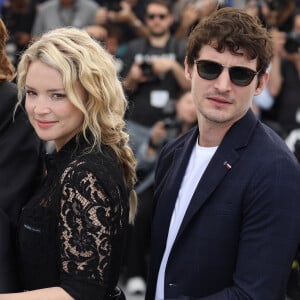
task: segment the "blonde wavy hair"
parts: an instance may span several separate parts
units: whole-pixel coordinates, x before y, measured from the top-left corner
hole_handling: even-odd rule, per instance
[[[137,200],[136,194],[134,190],[134,186],[136,182],[136,162],[131,148],[128,145],[129,137],[125,130],[125,125],[124,117],[127,107],[127,101],[120,81],[117,74],[114,58],[97,42],[92,38],[83,30],[70,27],[51,30],[32,43],[23,54],[18,66],[18,76],[17,81],[19,92],[19,104],[21,103],[27,74],[30,63],[38,60],[59,71],[62,77],[64,87],[70,101],[83,113],[84,117],[82,128],[82,132],[86,140],[91,141],[87,137],[87,132],[92,133],[92,140],[91,151],[96,147],[100,147],[101,144],[109,146],[114,151],[123,170],[125,179],[130,191],[130,200],[129,204],[130,208],[129,220],[132,224],[136,212]],[[80,82],[84,89],[88,100],[84,104],[82,100],[76,92],[76,82]]]
[[[8,34],[7,29],[4,23],[0,17],[0,82],[13,80],[15,76],[15,69],[8,57],[6,51],[6,42],[8,38]]]

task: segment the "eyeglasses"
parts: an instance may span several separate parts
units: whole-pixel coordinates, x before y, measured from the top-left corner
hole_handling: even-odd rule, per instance
[[[160,20],[164,20],[167,16],[167,14],[147,14],[147,18],[151,20],[154,20],[157,16]]]
[[[248,68],[239,66],[226,67],[216,62],[208,60],[195,60],[194,62],[197,66],[197,71],[199,76],[204,79],[209,80],[214,80],[220,75],[224,68],[228,68],[229,69],[229,73],[230,79],[235,85],[240,86],[246,86],[250,84],[253,79],[259,72],[257,72]]]

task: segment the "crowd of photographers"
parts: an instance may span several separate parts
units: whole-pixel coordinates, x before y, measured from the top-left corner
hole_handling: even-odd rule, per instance
[[[140,163],[138,167],[139,180],[137,188],[140,199],[140,215],[136,217],[146,226],[139,225],[142,231],[136,232],[136,228],[132,228],[131,235],[128,240],[127,262],[124,269],[128,291],[133,293],[145,291],[145,282],[147,258],[147,248],[151,203],[153,164],[161,146],[169,139],[177,136],[182,133],[185,120],[179,119],[191,106],[177,105],[182,99],[183,95],[187,97],[190,86],[185,79],[183,66],[186,38],[193,27],[198,21],[220,6],[231,6],[242,7],[250,13],[259,17],[274,37],[274,55],[270,69],[270,80],[267,88],[260,98],[254,100],[254,109],[262,120],[279,133],[299,159],[300,145],[300,26],[300,1],[292,0],[176,0],[170,1],[158,0],[8,0],[0,0],[1,16],[8,29],[10,36],[7,45],[7,51],[13,63],[17,65],[20,54],[27,47],[31,40],[37,38],[41,34],[56,27],[73,26],[85,29],[96,39],[105,46],[110,53],[115,56],[119,71],[130,103],[127,117],[128,127],[133,147]],[[295,258],[288,292],[291,299],[300,299],[300,275],[298,262]],[[146,154],[153,154],[146,161],[151,167],[145,171],[144,166]],[[147,215],[147,220],[142,216]]]

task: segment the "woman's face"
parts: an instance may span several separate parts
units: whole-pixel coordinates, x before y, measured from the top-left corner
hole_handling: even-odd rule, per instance
[[[29,117],[30,122],[34,128],[39,138],[45,141],[54,141],[57,150],[61,149],[71,138],[81,131],[84,118],[83,113],[71,103],[66,94],[63,84],[62,77],[59,71],[39,61],[35,61],[30,64],[27,74],[25,83],[26,97],[25,107]],[[75,93],[84,101],[85,97],[84,89],[78,81]]]

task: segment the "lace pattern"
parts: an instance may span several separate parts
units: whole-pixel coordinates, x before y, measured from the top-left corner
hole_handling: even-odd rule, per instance
[[[118,282],[128,222],[129,209],[128,192],[121,169],[112,149],[103,145],[99,151],[87,152],[88,143],[82,138],[73,137],[59,152],[45,155],[45,175],[30,201],[23,207],[18,230],[18,255],[21,285],[24,290],[31,290],[56,286],[60,286],[64,289],[75,299],[105,299],[104,295],[112,290]]]
[[[99,170],[96,176],[87,166],[86,162],[78,160],[74,160],[65,170],[61,178],[62,192],[61,207],[59,227],[62,248],[61,255],[61,261],[63,270],[67,273],[78,278],[82,278],[94,281],[103,286],[107,285],[107,282],[111,276],[113,255],[112,247],[119,247],[116,243],[121,232],[127,222],[128,215],[124,209],[121,199],[121,192],[116,182],[110,173],[105,170]]]

